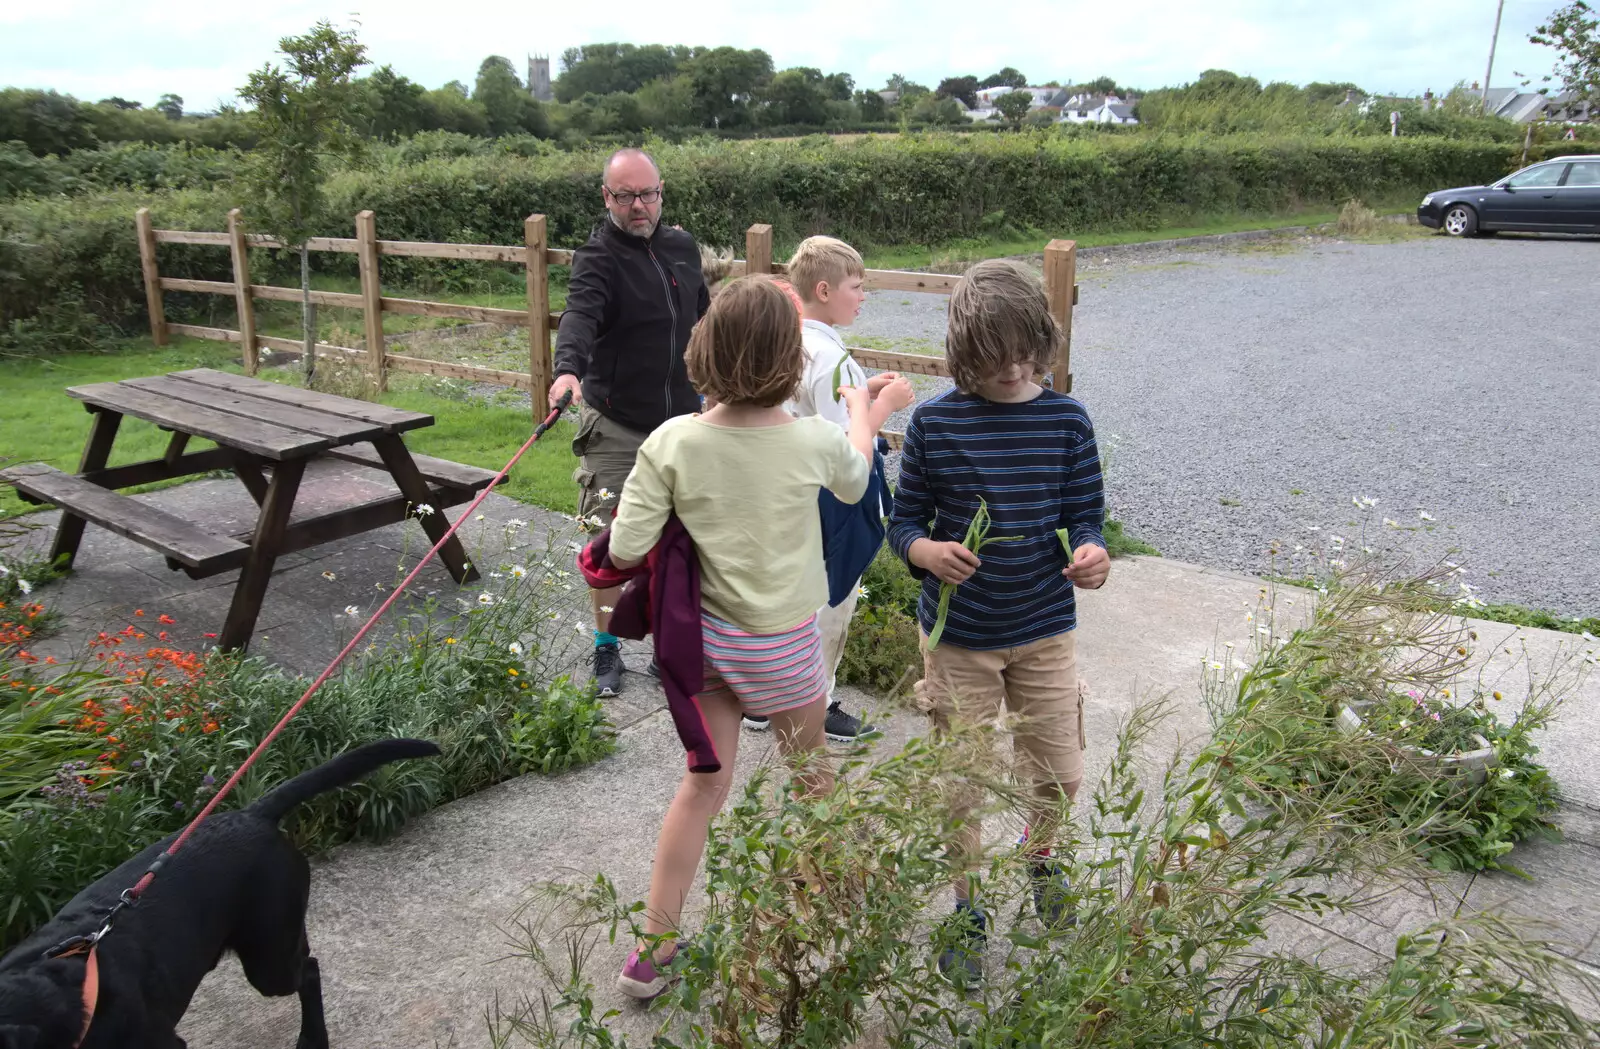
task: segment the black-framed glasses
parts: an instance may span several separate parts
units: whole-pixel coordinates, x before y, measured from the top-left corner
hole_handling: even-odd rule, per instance
[[[615,191],[606,186],[606,191],[620,206],[629,207],[637,200],[647,204],[653,204],[661,200],[662,192],[660,186],[640,192]]]

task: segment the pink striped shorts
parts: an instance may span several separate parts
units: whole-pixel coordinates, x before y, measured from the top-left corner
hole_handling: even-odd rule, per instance
[[[709,614],[701,613],[705,664],[705,684],[701,695],[724,695],[735,700],[746,714],[765,716],[796,709],[823,698],[826,693],[826,672],[822,656],[821,640],[815,615],[791,630],[776,634],[753,634]]]

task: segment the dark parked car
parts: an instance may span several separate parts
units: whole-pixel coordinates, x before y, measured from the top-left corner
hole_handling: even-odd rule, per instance
[[[1480,232],[1515,231],[1579,233],[1600,233],[1600,155],[1563,157],[1531,165],[1488,185],[1436,191],[1425,196],[1416,213],[1421,224],[1458,236],[1471,236]]]

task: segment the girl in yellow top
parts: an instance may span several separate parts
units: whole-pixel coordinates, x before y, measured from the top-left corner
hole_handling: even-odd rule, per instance
[[[660,426],[641,446],[612,527],[610,557],[622,569],[644,561],[674,511],[695,543],[700,565],[706,687],[698,698],[723,766],[718,773],[686,773],[663,823],[652,875],[644,932],[653,938],[675,930],[706,841],[709,823],[724,804],[731,782],[743,713],[770,717],[785,756],[802,755],[822,745],[827,680],[814,613],[828,598],[817,497],[823,487],[847,504],[860,500],[869,482],[874,436],[892,413],[911,404],[914,394],[905,379],[894,380],[873,400],[865,388],[843,388],[852,419],[849,437],[828,419],[794,419],[782,406],[794,393],[804,367],[800,319],[791,298],[768,277],[747,277],[722,290],[690,339],[685,361],[696,388],[717,403],[703,414],[677,417]],[[642,942],[619,975],[619,989],[636,998],[653,998],[668,985]],[[806,787],[815,793],[830,786],[824,772],[812,775]]]

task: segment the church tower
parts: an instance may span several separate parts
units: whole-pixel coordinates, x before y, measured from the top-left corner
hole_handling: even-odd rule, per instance
[[[535,56],[529,55],[528,60],[528,71],[527,82],[530,92],[537,101],[549,101],[553,99],[550,76],[550,65],[548,55]]]

